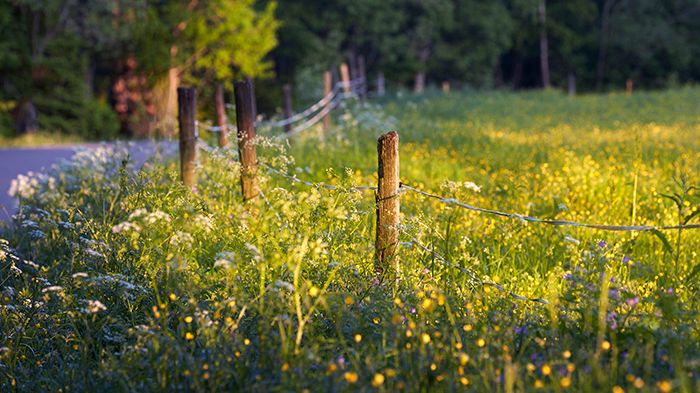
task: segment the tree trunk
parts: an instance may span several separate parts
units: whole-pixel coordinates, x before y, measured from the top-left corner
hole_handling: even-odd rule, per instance
[[[420,51],[419,56],[419,61],[421,66],[421,70],[416,73],[414,84],[414,93],[422,93],[425,87],[426,77],[425,69],[430,55],[430,48],[426,46]]]
[[[605,71],[605,67],[609,34],[609,20],[612,8],[614,4],[614,0],[604,0],[601,16],[601,24],[599,40],[599,46],[596,70],[596,86],[598,90],[602,89]]]
[[[546,26],[546,0],[540,0],[538,11],[540,26],[540,66],[541,70],[542,84],[545,89],[550,87],[550,74],[549,65],[548,40]]]
[[[568,77],[568,95],[571,96],[575,96],[576,94],[576,77],[574,72],[570,71],[569,70]]]
[[[15,127],[15,131],[16,135],[26,134],[35,132],[38,128],[38,118],[35,106],[31,99],[29,99],[21,102],[16,110]]]

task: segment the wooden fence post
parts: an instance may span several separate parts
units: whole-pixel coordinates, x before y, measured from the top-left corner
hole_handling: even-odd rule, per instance
[[[256,141],[254,101],[255,101],[252,90],[252,85],[249,80],[234,82],[235,101],[238,133],[237,133],[239,153],[239,158],[241,165],[241,181],[243,200],[247,201],[256,197],[259,193],[259,189],[256,175],[257,171],[257,160],[255,146]]]
[[[395,255],[398,243],[399,235],[400,204],[399,193],[400,180],[399,169],[399,137],[397,131],[392,131],[381,136],[378,140],[378,188],[376,196],[376,212],[375,273],[380,276],[384,276],[388,269],[392,271],[391,276],[398,277],[399,271],[398,259]]]
[[[626,95],[630,96],[632,94],[633,90],[633,86],[634,84],[632,79],[630,78],[629,77],[626,81]]]
[[[324,73],[323,82],[323,96],[326,97],[332,92],[333,87],[332,85],[333,81],[332,74],[330,70],[326,70]],[[326,131],[330,129],[331,123],[331,118],[330,109],[323,118],[323,130]],[[326,107],[329,108],[333,103],[332,98],[328,103]]]
[[[340,65],[340,70],[341,78],[343,89],[345,94],[350,94],[351,92],[350,77],[348,66],[345,62]]]
[[[376,87],[377,91],[377,96],[384,96],[385,92],[385,78],[383,72],[379,72],[377,76],[376,84],[378,85]]]
[[[446,94],[450,92],[450,82],[448,81],[443,81],[442,84],[442,92]]]
[[[290,84],[286,84],[283,86],[284,106],[284,118],[287,119],[292,117],[292,90]],[[285,125],[284,128],[285,132],[287,133],[291,132],[292,127],[291,123]]]
[[[180,87],[177,89],[178,103],[179,140],[181,178],[182,182],[190,189],[194,189],[196,185],[195,165],[197,142],[198,137],[196,127],[196,89],[191,87]]]
[[[224,89],[222,84],[218,83],[216,86],[215,97],[215,105],[217,121],[217,124],[219,128],[218,141],[219,147],[226,147],[228,144],[228,125],[225,110]]]

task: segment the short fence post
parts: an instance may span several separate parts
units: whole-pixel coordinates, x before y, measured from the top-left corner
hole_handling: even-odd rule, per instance
[[[331,70],[324,71],[323,84],[323,94],[324,98],[329,96],[332,92],[332,82],[333,80]],[[331,123],[330,107],[333,105],[333,99],[331,99],[326,106],[326,113],[323,118],[323,130],[326,131],[330,129]]]
[[[257,160],[255,146],[255,136],[256,138],[254,103],[255,99],[252,90],[252,85],[249,80],[235,81],[234,86],[238,134],[237,132],[239,154],[239,158],[241,165],[241,181],[243,200],[247,201],[256,197],[259,192],[258,184],[256,175],[257,171]]]
[[[377,96],[383,96],[385,93],[385,78],[383,72],[378,73],[376,82]]]
[[[181,179],[185,186],[191,189],[195,189],[196,183],[195,165],[196,157],[196,149],[198,137],[196,127],[196,89],[191,87],[180,87],[177,89],[178,103],[179,140]]]
[[[223,85],[220,83],[216,85],[215,98],[215,105],[217,121],[217,124],[219,128],[218,141],[219,147],[226,147],[228,144],[228,128],[226,115],[225,110],[224,90]]]
[[[389,268],[397,279],[399,271],[398,259],[395,255],[398,243],[399,235],[400,204],[399,193],[400,180],[399,169],[399,137],[397,131],[392,131],[381,136],[378,140],[378,188],[376,196],[376,212],[375,273],[380,276],[384,276]]]
[[[284,107],[284,119],[288,119],[292,117],[292,93],[291,86],[288,84],[283,85]],[[290,133],[292,128],[291,123],[284,125],[284,129],[286,133]]]
[[[634,84],[632,79],[631,78],[626,80],[626,95],[630,96],[632,94],[633,90],[633,86]]]
[[[345,94],[350,94],[351,92],[350,77],[348,66],[346,63],[342,63],[340,66],[341,81],[342,81],[343,90]]]
[[[448,81],[443,81],[442,84],[442,92],[446,94],[450,92],[450,82]]]

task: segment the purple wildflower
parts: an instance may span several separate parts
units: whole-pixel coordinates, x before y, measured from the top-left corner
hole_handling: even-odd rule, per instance
[[[636,306],[639,302],[639,300],[640,300],[638,296],[636,296],[632,298],[626,300],[627,306],[628,304],[631,308],[632,307]]]
[[[601,247],[601,249],[606,247],[607,245],[607,243],[603,240],[602,240],[597,243],[597,244],[600,249]]]
[[[628,256],[624,256],[622,259],[622,263],[626,265],[630,262],[631,258]]]

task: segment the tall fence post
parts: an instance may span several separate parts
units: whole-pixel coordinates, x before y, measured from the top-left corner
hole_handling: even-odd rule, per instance
[[[626,81],[626,95],[630,96],[632,93],[634,84],[632,79],[630,78],[629,77]]]
[[[252,83],[248,80],[234,82],[234,87],[238,133],[237,133],[239,153],[239,158],[241,165],[241,181],[243,200],[247,201],[256,197],[259,193],[259,189],[256,175],[257,173],[257,160],[255,146],[255,139],[256,135],[255,124],[255,108],[254,104],[255,100],[252,89]]]
[[[286,84],[283,86],[284,106],[284,118],[289,119],[292,115],[292,90],[290,84]],[[285,125],[284,128],[285,132],[287,133],[291,132],[292,127],[291,123]]]
[[[376,212],[375,273],[380,276],[385,276],[387,270],[391,270],[393,275],[398,277],[399,271],[398,257],[395,256],[399,237],[400,202],[399,195],[400,178],[399,169],[399,137],[397,131],[392,131],[381,136],[378,140],[378,188],[376,196]]]
[[[324,73],[323,82],[323,94],[324,98],[329,96],[332,92],[333,87],[332,86],[333,79],[332,74],[330,70],[326,70]],[[334,104],[332,98],[325,107],[329,108],[323,118],[323,130],[325,131],[329,130],[331,125],[331,121],[330,106]]]
[[[180,87],[177,89],[178,103],[179,140],[181,179],[185,186],[191,189],[195,189],[196,183],[195,165],[197,140],[198,138],[196,127],[196,89],[191,87]]]
[[[340,66],[341,81],[342,81],[343,90],[345,94],[350,94],[351,92],[350,77],[348,66],[346,63],[342,63]]]
[[[377,96],[384,96],[385,92],[385,79],[384,74],[383,72],[379,72],[377,76],[376,85],[377,92]]]
[[[225,111],[224,89],[222,84],[218,83],[216,86],[215,97],[215,106],[217,121],[217,126],[219,127],[218,142],[219,147],[226,147],[228,144],[228,124]]]

